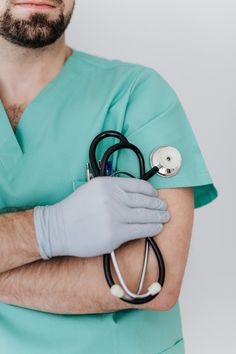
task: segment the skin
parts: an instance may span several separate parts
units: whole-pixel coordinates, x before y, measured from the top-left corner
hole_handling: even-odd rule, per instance
[[[0,96],[5,108],[14,105],[25,108],[31,101],[49,81],[55,77],[61,69],[67,59],[71,54],[71,49],[66,45],[64,34],[56,41],[50,45],[40,48],[25,48],[24,46],[16,45],[5,39],[2,34],[1,23],[8,8],[11,9],[12,16],[16,19],[20,20],[25,20],[29,19],[31,15],[37,13],[38,10],[34,10],[27,8],[16,8],[13,1],[1,0],[0,3],[0,63],[1,67],[0,82]],[[61,1],[62,5],[55,5],[57,8],[46,12],[45,15],[49,22],[54,21],[59,18],[62,10],[65,17],[73,10],[74,5],[74,1],[70,0]],[[31,36],[38,34],[32,31]],[[53,5],[56,0],[52,0]]]
[[[37,248],[31,210],[9,214],[0,215],[0,239],[5,235],[5,243],[2,243],[0,259],[5,259],[5,269],[0,276],[0,301],[7,303],[47,312],[69,314],[102,313],[130,308],[149,309],[159,311],[169,310],[177,301],[180,293],[190,245],[193,221],[193,208],[194,204],[192,188],[158,189],[158,194],[160,198],[167,201],[171,218],[169,222],[165,224],[161,233],[154,238],[161,251],[165,261],[166,277],[164,285],[160,293],[153,301],[139,306],[127,304],[113,297],[110,293],[104,278],[102,267],[102,257],[81,258],[73,257],[57,257],[48,261],[38,260],[32,262],[32,259],[39,259],[39,254]],[[143,260],[144,240],[137,240],[121,246],[116,252],[122,273],[126,274],[125,278],[130,289],[135,292],[141,270],[141,258]],[[156,259],[151,251],[144,286],[145,290],[156,278]],[[18,266],[27,262],[33,263]],[[114,280],[117,279],[113,271]]]
[[[164,257],[166,268],[166,280],[162,291],[152,302],[140,306],[130,305],[115,298],[110,294],[109,289],[104,279],[102,264],[102,257],[81,258],[73,257],[57,257],[48,261],[41,261],[35,235],[32,210],[0,215],[0,301],[19,306],[55,313],[72,314],[101,313],[130,308],[139,308],[163,311],[170,309],[177,301],[180,291],[186,265],[192,232],[194,204],[192,188],[173,188],[158,190],[158,196],[167,202],[171,218],[162,231],[155,239]],[[42,46],[42,38],[38,41],[38,27],[34,28],[32,15],[36,16],[40,10],[14,6],[16,2],[3,0],[0,3],[0,97],[5,108],[13,127],[16,126],[24,109],[46,84],[58,74],[65,62],[71,54],[71,49],[66,45],[64,33],[52,43]],[[143,256],[144,240],[138,240],[121,246],[117,252],[118,261],[122,270],[126,272],[126,280],[130,288],[134,291],[139,278],[140,262]],[[11,14],[14,21],[24,20],[30,28],[28,45],[16,43],[16,39],[10,40],[4,32],[3,21],[6,11]],[[73,11],[74,0],[52,1],[56,8],[51,11],[47,11],[43,17],[49,24],[43,30],[44,41],[50,32],[51,27],[62,15],[67,19]],[[152,252],[149,261],[145,286],[149,285],[156,277],[156,262]]]

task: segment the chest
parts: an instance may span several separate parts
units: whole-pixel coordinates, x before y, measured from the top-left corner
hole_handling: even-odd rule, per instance
[[[51,204],[61,200],[86,181],[86,165],[88,161],[90,144],[97,134],[105,130],[117,130],[121,132],[127,99],[123,96],[113,102],[114,93],[107,97],[107,90],[103,90],[100,94],[94,93],[94,85],[89,85],[86,91],[82,82],[79,88],[76,80],[76,87],[63,85],[50,85],[43,91],[26,107],[20,105],[4,104],[0,100],[0,195],[0,208],[9,208],[30,207],[37,205]],[[101,156],[103,152],[112,142],[108,139],[98,147],[97,158]],[[15,135],[12,130],[15,129]]]
[[[14,131],[15,131],[16,128],[25,109],[25,106],[23,105],[9,105],[5,107],[6,113],[10,122],[11,125]]]

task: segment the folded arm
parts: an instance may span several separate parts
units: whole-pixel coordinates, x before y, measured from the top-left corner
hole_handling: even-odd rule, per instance
[[[16,260],[11,260],[11,270],[0,273],[0,301],[6,303],[47,312],[69,314],[101,313],[130,308],[142,308],[162,311],[171,308],[177,301],[180,291],[188,254],[192,232],[193,218],[193,193],[192,188],[173,188],[157,190],[159,198],[166,200],[171,217],[170,221],[165,225],[161,233],[155,238],[164,258],[166,269],[166,281],[160,294],[151,302],[143,305],[131,305],[115,298],[111,295],[103,274],[102,257],[79,258],[75,257],[56,257],[48,261],[36,260],[33,251],[31,264],[19,265]],[[121,246],[116,253],[121,269],[130,288],[135,291],[140,276],[144,246],[144,240],[136,240]],[[0,219],[0,230],[4,229],[6,234],[8,225],[4,216],[10,218],[18,217],[17,229],[20,237],[27,231],[23,224],[28,225],[28,231],[33,233],[30,215],[30,211],[2,215]],[[156,263],[155,256],[150,251],[147,276],[145,282],[145,287],[156,279]],[[27,263],[31,261],[27,250]],[[13,233],[13,219],[11,225]],[[5,226],[1,227],[3,222]],[[116,278],[113,271],[114,279]]]
[[[36,240],[35,233],[33,218],[33,210],[31,210],[2,214],[0,216],[0,274],[9,270],[13,269],[32,262],[41,258],[39,252],[38,245]]]

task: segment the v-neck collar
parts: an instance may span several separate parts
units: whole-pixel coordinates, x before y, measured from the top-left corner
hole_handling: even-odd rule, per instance
[[[67,59],[59,73],[50,81],[45,85],[37,95],[29,104],[24,111],[14,132],[2,102],[0,99],[0,161],[6,170],[10,170],[18,160],[22,156],[27,153],[27,149],[31,146],[31,143],[35,141],[36,137],[40,137],[40,134],[49,118],[49,117],[44,111],[40,118],[38,116],[45,99],[46,98],[47,109],[50,105],[50,101],[55,100],[55,94],[52,94],[52,90],[56,90],[61,92],[66,89],[66,85],[68,84],[70,79],[73,79],[74,73],[71,69],[71,65],[76,55],[76,51],[72,48],[72,53],[68,59]]]

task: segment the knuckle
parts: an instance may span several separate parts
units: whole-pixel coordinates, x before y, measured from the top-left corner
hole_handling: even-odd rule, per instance
[[[139,195],[137,193],[133,193],[131,197],[131,201],[134,206],[137,206],[139,203]]]
[[[133,196],[129,196],[128,194],[124,192],[123,196],[122,194],[121,197],[122,199],[121,200],[123,204],[127,207],[134,207],[135,203],[133,199]]]
[[[151,209],[153,208],[153,200],[150,196],[149,198],[144,199],[144,206]]]

